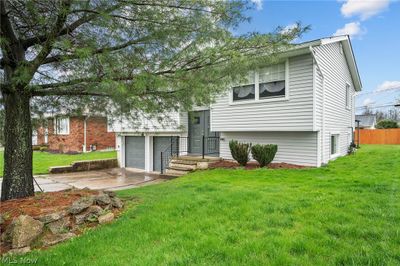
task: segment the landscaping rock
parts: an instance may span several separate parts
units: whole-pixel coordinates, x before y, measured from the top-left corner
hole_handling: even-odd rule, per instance
[[[67,211],[63,210],[63,211],[52,213],[36,217],[35,218],[40,221],[46,224],[56,221],[64,217],[68,214]]]
[[[114,197],[116,197],[116,193],[113,191],[104,191],[104,193],[113,198]]]
[[[9,239],[11,243],[13,249],[18,248],[29,246],[32,241],[34,240],[42,233],[44,224],[40,221],[34,219],[30,216],[26,215],[20,215],[19,217],[15,218],[8,228]]]
[[[72,214],[76,214],[80,213],[86,209],[94,203],[94,197],[92,196],[88,196],[90,197],[84,197],[79,199],[73,203],[69,210],[70,213]]]
[[[52,222],[47,225],[50,231],[54,234],[65,233],[68,228],[70,225],[70,220],[68,216]]]
[[[111,222],[114,218],[114,214],[112,213],[109,213],[102,215],[98,217],[98,220],[99,224],[103,224]]]
[[[91,221],[91,219],[96,218],[103,212],[103,209],[99,206],[94,205],[92,206],[91,206],[83,213],[75,216],[75,223],[79,225],[80,224],[84,223],[86,221]]]
[[[96,196],[95,195],[95,200],[96,204],[101,205],[99,206],[104,206],[109,204],[111,203],[111,199],[109,195],[105,193],[101,192]]]
[[[21,255],[31,251],[31,249],[28,245],[27,247],[19,248],[12,249],[7,252],[7,255]]]
[[[50,235],[46,235],[48,236],[43,237],[42,242],[43,242],[43,246],[49,246],[54,245],[61,242],[65,241],[71,238],[76,236],[74,233],[68,232],[69,233]]]
[[[111,201],[112,206],[119,209],[123,207],[123,203],[122,200],[118,199],[120,198],[114,197],[116,198],[112,198]]]

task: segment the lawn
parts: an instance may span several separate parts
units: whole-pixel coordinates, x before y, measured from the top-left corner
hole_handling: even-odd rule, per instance
[[[221,170],[199,171],[166,183],[129,190],[120,191],[119,195],[127,200],[127,209],[118,220],[111,224],[88,230],[85,234],[73,240],[47,250],[34,251],[23,258],[37,258],[40,265],[240,265],[400,265],[400,146],[363,146],[356,155],[340,158],[325,167],[317,169],[283,170]]]
[[[84,160],[104,159],[109,158],[116,158],[116,151],[104,152],[93,152],[81,154],[76,154],[72,155],[68,154],[54,154],[45,152],[35,151],[33,154],[33,174],[43,174],[48,173],[49,167],[54,166],[59,166],[68,165],[75,161]],[[3,166],[4,152],[0,150],[0,176],[4,175],[3,174]]]

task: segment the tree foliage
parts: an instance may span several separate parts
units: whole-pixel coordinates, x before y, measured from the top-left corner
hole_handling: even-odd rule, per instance
[[[384,119],[386,120],[382,120],[377,123],[376,128],[380,129],[397,128],[399,127],[397,122],[393,120],[392,120]]]
[[[244,78],[248,70],[275,60],[278,53],[290,48],[292,40],[298,37],[307,29],[299,25],[289,30],[278,29],[274,32],[266,34],[253,33],[241,36],[232,35],[232,29],[249,19],[243,14],[251,7],[251,2],[236,0],[226,1],[204,0],[67,0],[59,1],[37,0],[4,0],[0,2],[1,15],[0,64],[1,92],[4,99],[5,121],[5,161],[2,200],[33,194],[31,128],[31,112],[37,112],[40,118],[44,113],[61,111],[65,113],[98,112],[113,117],[124,115],[133,119],[141,114],[163,117],[171,110],[188,110],[194,105],[207,105],[230,84]]]

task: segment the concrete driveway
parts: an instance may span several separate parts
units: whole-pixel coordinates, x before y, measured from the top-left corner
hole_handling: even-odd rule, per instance
[[[166,179],[161,178],[157,173],[146,173],[143,171],[136,169],[128,169],[128,170],[117,168],[113,169],[108,169],[96,171],[77,172],[73,173],[44,175],[35,176],[35,178],[40,187],[46,192],[63,190],[71,188],[79,188],[77,189],[87,188],[95,190],[119,190],[138,187],[146,185],[154,184],[166,181]],[[40,191],[39,188],[35,182],[35,191]]]

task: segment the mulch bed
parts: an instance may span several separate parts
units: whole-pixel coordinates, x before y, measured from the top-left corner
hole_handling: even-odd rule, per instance
[[[233,161],[226,160],[222,160],[220,161],[214,162],[209,164],[209,169],[214,169],[218,168],[231,169],[242,168],[237,162]],[[272,169],[298,169],[307,168],[306,166],[284,163],[270,163],[267,167],[267,168]],[[260,168],[259,164],[256,162],[248,162],[244,169],[248,170]]]
[[[82,190],[69,190],[56,192],[36,193],[35,196],[19,199],[10,200],[0,203],[0,212],[5,220],[4,224],[2,224],[2,228],[4,228],[16,217],[20,215],[28,215],[33,217],[37,216],[51,213],[63,210],[70,206],[74,201],[82,197],[93,195],[98,193],[98,191],[93,191],[84,189]]]

